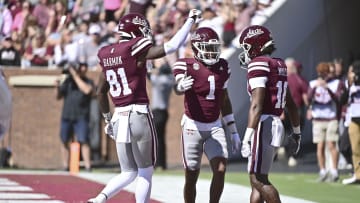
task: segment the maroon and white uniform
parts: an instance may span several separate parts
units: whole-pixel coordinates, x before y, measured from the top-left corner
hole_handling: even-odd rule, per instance
[[[221,58],[218,62],[211,66],[207,66],[204,64],[193,58],[186,58],[184,59],[180,59],[173,65],[173,73],[175,78],[177,79],[184,76],[191,76],[194,80],[192,88],[184,92],[184,101],[185,113],[182,120],[182,136],[184,167],[191,169],[198,169],[201,164],[201,158],[204,151],[209,160],[219,156],[227,158],[228,156],[225,134],[219,118],[221,106],[224,99],[224,91],[227,87],[227,83],[230,76],[230,70],[227,61]]]
[[[113,102],[116,107],[121,107],[133,104],[148,104],[149,101],[146,90],[146,76],[147,70],[144,63],[143,67],[137,68],[137,58],[152,46],[152,42],[146,38],[139,37],[129,41],[123,41],[119,43],[103,47],[98,53],[99,61],[106,79],[110,86],[109,92]]]
[[[106,46],[99,50],[98,54],[99,62],[102,68],[102,71],[110,87],[109,92],[115,107],[114,113],[112,119],[114,133],[116,138],[117,146],[123,144],[123,147],[117,147],[118,155],[122,170],[129,171],[137,170],[137,168],[145,168],[154,164],[156,155],[156,135],[151,115],[148,107],[149,101],[146,90],[146,74],[147,70],[144,63],[139,67],[137,58],[151,47],[152,43],[150,39],[142,37],[138,37],[130,40],[123,40],[119,43]],[[125,145],[131,145],[131,147],[126,147]]]
[[[260,56],[251,60],[251,61],[248,65],[248,88],[249,96],[255,88],[265,88],[265,97],[263,102],[262,113],[259,124],[256,128],[251,145],[252,153],[249,158],[248,169],[250,173],[255,173],[268,174],[271,167],[276,148],[280,146],[284,132],[284,128],[279,117],[282,113],[284,109],[287,89],[287,68],[283,60],[278,58],[273,58],[265,56]]]

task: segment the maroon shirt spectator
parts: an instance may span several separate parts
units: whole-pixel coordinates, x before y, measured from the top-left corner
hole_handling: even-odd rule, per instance
[[[49,2],[49,0],[40,0],[39,4],[37,4],[34,8],[32,13],[36,18],[39,25],[44,29],[46,29],[47,26],[49,21],[50,15],[50,11],[52,10],[51,5]]]
[[[305,81],[306,80],[296,73],[292,73],[288,75],[288,86],[289,88],[294,101],[297,106],[300,107],[304,105],[303,96],[305,94],[307,94],[308,87],[308,83]]]
[[[37,33],[35,37],[32,40],[32,41],[27,48],[26,46],[24,57],[28,60],[30,61],[32,66],[48,66],[48,60],[52,58],[54,54],[54,48],[53,46],[49,46],[45,44],[46,39],[44,35],[44,33]]]

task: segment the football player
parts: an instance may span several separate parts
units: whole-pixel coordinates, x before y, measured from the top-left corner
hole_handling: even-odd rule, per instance
[[[121,169],[121,173],[110,180],[106,186],[96,198],[92,198],[87,202],[104,202],[115,195],[119,191],[137,178],[137,187],[135,197],[137,203],[149,202],[150,198],[153,170],[156,159],[157,139],[153,121],[149,108],[149,101],[146,89],[146,60],[159,58],[176,51],[184,42],[193,24],[201,21],[201,10],[194,9],[189,12],[188,19],[177,33],[167,42],[159,46],[154,46],[152,40],[152,32],[148,21],[143,15],[136,13],[129,13],[121,18],[117,28],[117,33],[121,36],[121,40],[117,43],[106,46],[99,50],[98,54],[99,62],[103,73],[100,77],[98,91],[98,99],[106,124],[104,132],[116,141],[116,147]],[[113,116],[111,116],[109,105],[108,93],[115,107]]]
[[[220,57],[220,41],[216,32],[210,28],[204,27],[197,29],[191,36],[191,46],[194,54],[194,58],[183,58],[178,60],[173,67],[173,72],[176,82],[175,93],[184,95],[184,104],[185,112],[182,118],[181,124],[182,130],[182,150],[185,173],[184,198],[185,202],[195,202],[196,192],[196,183],[200,172],[201,160],[204,151],[210,163],[213,174],[212,182],[210,188],[210,202],[219,202],[223,189],[228,154],[226,138],[220,117],[220,112],[224,122],[228,129],[233,145],[233,151],[239,150],[241,142],[237,130],[232,110],[231,103],[227,91],[227,85],[230,75],[230,69],[226,60]]]
[[[12,110],[12,100],[11,93],[7,84],[6,81],[5,77],[1,69],[0,70],[0,110],[1,108],[0,115],[0,142],[6,133],[10,125],[11,116]]]
[[[247,128],[243,137],[241,152],[244,157],[248,157],[248,170],[252,191],[250,197],[250,203],[257,203],[263,202],[272,203],[280,203],[280,199],[278,191],[269,181],[268,176],[277,148],[281,146],[284,134],[284,127],[279,117],[286,107],[289,114],[290,120],[292,125],[293,131],[289,138],[289,145],[292,154],[296,154],[299,150],[301,137],[300,132],[300,125],[298,112],[287,87],[287,67],[282,59],[270,57],[275,49],[274,41],[269,30],[265,27],[256,25],[248,27],[241,32],[239,40],[241,51],[239,57],[241,66],[247,70],[247,84],[251,102],[248,114],[248,121]]]

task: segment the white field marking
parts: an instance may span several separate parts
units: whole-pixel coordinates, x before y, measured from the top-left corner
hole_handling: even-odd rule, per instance
[[[183,203],[183,194],[184,176],[178,176],[154,175],[152,179],[152,187],[151,198],[158,201],[165,203]],[[250,195],[251,191],[250,187],[242,186],[237,184],[225,183],[224,189],[223,193],[221,197],[221,203],[248,202],[249,202]],[[198,202],[208,202],[209,194],[210,180],[199,179],[197,183],[197,196],[196,198]],[[79,172],[79,176],[99,183],[106,184],[110,179],[119,174],[113,173],[91,173],[93,174]],[[314,202],[306,200],[283,195],[280,195],[282,202],[301,203],[314,203]],[[124,190],[130,192],[134,193],[136,189],[136,181],[135,181],[124,188]]]
[[[16,182],[8,179],[6,178],[0,178],[0,186],[17,186],[20,184]]]
[[[25,186],[1,186],[0,184],[0,192],[11,191],[19,191],[23,192],[28,191],[33,191],[31,187]]]
[[[0,200],[0,203],[64,203],[63,201],[55,200]]]
[[[1,193],[0,191],[0,200],[9,199],[15,199],[13,200],[22,199],[50,199],[50,197],[48,195],[39,193],[8,193]]]

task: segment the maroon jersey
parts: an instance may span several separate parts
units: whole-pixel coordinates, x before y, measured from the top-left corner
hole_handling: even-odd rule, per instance
[[[113,102],[116,107],[126,106],[132,104],[148,104],[149,101],[146,90],[146,76],[147,70],[144,63],[141,67],[138,67],[137,62],[137,58],[152,46],[152,41],[146,38],[139,37],[128,41],[121,41],[118,43],[106,46],[100,49],[98,53],[99,62],[106,79],[109,84],[110,88],[109,92]]]
[[[285,106],[285,101],[287,89],[287,68],[283,60],[278,58],[274,58],[263,56],[254,58],[249,64],[248,67],[248,89],[250,96],[253,89],[259,87],[265,87],[265,96],[263,104],[263,109],[262,114],[268,114],[277,116],[281,115]]]
[[[228,79],[230,76],[230,71],[228,64],[226,60],[222,59],[217,63],[209,67],[200,62],[193,58],[186,58],[184,59],[180,59],[174,64],[173,71],[175,78],[179,77],[180,74],[183,74],[187,76],[191,75],[194,80],[193,85],[191,89],[185,92],[184,102],[185,110],[185,114],[190,118],[194,120],[207,123],[215,121],[219,118],[220,110],[224,98],[223,97],[224,89],[226,88]]]

